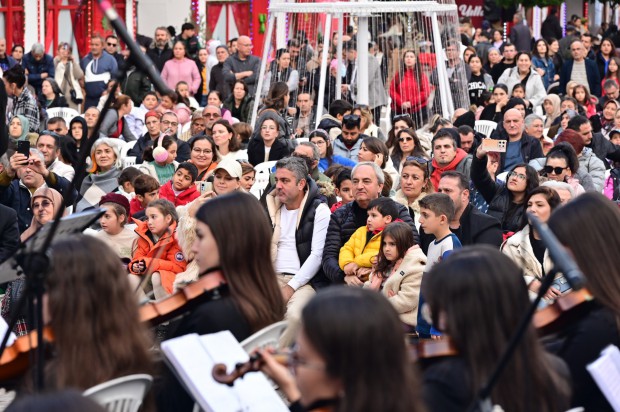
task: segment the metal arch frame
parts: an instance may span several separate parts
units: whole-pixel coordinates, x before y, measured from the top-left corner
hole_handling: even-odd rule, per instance
[[[259,98],[255,100],[250,124],[255,127],[258,109],[263,86],[267,60],[276,19],[283,14],[295,14],[306,13],[326,15],[326,24],[324,30],[324,39],[331,39],[331,22],[334,17],[339,18],[339,28],[341,32],[342,16],[346,14],[360,17],[362,25],[367,28],[367,19],[374,13],[380,13],[391,12],[396,13],[417,12],[424,13],[431,17],[433,30],[439,32],[437,13],[458,12],[456,4],[441,4],[436,1],[399,1],[395,2],[296,3],[272,2],[269,7],[269,18],[265,46],[263,51],[261,67],[256,91]],[[447,97],[451,95],[447,78],[440,38],[436,36],[435,43],[439,82],[439,88],[441,95],[442,110],[445,118],[449,118],[454,110],[453,101]],[[368,104],[368,82],[367,73],[368,49],[364,47],[358,50],[358,67],[363,68],[358,78],[358,89],[361,93],[357,98]],[[326,81],[326,74],[323,69],[320,74],[320,81],[316,120],[317,128],[322,114],[324,98],[324,88]],[[321,62],[322,68],[327,66],[328,47],[324,47]],[[341,53],[337,53],[339,66]],[[340,51],[342,46],[340,41],[338,45]],[[338,84],[338,93],[340,89]]]

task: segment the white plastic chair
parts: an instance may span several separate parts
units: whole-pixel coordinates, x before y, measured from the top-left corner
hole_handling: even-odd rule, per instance
[[[105,408],[108,412],[137,412],[141,405],[144,397],[149,389],[153,380],[152,376],[145,374],[135,374],[108,381],[90,388],[85,391],[83,395],[93,400]]]
[[[60,117],[64,119],[68,126],[70,122],[74,117],[81,115],[76,110],[69,108],[51,108],[46,110],[48,118],[56,117]]]
[[[255,182],[251,188],[250,193],[257,197],[259,200],[263,193],[263,192],[269,184],[269,177],[272,169],[275,165],[277,161],[269,161],[258,164],[254,168],[256,172]]]
[[[295,141],[298,143],[305,142],[309,142],[309,138],[305,137],[298,137],[300,138],[295,138]]]
[[[475,125],[474,130],[480,133],[481,133],[487,137],[490,137],[491,133],[497,128],[497,123],[492,121],[482,120],[477,120],[476,122],[475,120]]]
[[[266,327],[258,331],[241,342],[240,344],[248,354],[250,354],[257,349],[261,349],[270,346],[277,347],[279,342],[280,337],[288,325],[288,321],[280,321]]]
[[[126,156],[126,157],[122,159],[122,168],[124,169],[128,167],[132,167],[136,165],[136,159],[138,159],[134,156]]]
[[[128,142],[124,142],[120,150],[120,156],[121,160],[124,160],[127,156],[128,158],[128,151],[135,146],[135,145],[137,141],[132,141]]]

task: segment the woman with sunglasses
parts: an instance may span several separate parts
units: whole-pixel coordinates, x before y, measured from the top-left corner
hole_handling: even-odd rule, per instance
[[[420,141],[416,133],[411,127],[407,129],[401,130],[397,133],[397,143],[393,148],[390,156],[394,166],[398,171],[402,170],[401,166],[401,162],[405,159],[411,156],[427,159],[429,158],[421,147]]]
[[[538,175],[535,169],[527,164],[521,163],[514,166],[508,174],[506,183],[498,182],[492,179],[487,169],[487,152],[481,143],[473,157],[471,168],[471,180],[489,205],[488,214],[498,219],[501,223],[505,236],[520,230],[525,208],[524,209],[525,200],[531,191],[539,185]]]
[[[327,131],[320,129],[316,129],[309,134],[309,140],[317,146],[320,154],[319,169],[322,173],[334,164],[338,164],[353,168],[357,164],[352,160],[347,158],[333,153],[333,147]]]
[[[409,49],[404,51],[402,60],[403,64],[398,73],[391,82],[389,91],[392,102],[392,113],[397,114],[407,113],[421,125],[425,122],[428,117],[427,109],[428,99],[432,88],[427,77],[417,63],[417,58],[414,50]]]
[[[552,266],[547,250],[538,233],[533,229],[524,215],[523,228],[505,241],[500,250],[522,268],[525,281],[531,297],[535,297],[541,285],[541,280]],[[543,223],[547,222],[554,210],[562,204],[558,193],[553,188],[539,186],[526,197],[525,203],[527,212],[533,215]],[[563,292],[559,286],[553,285],[544,296],[545,301],[550,302],[561,296]],[[563,276],[557,274],[558,278]]]
[[[579,179],[575,177],[578,173],[579,163],[577,156],[573,148],[567,142],[560,142],[555,145],[548,153],[545,159],[545,163],[541,171],[542,175],[553,181],[568,183],[572,188],[575,196],[585,193],[584,188]],[[588,178],[589,186],[593,189],[591,178]]]
[[[394,201],[408,208],[409,213],[413,220],[418,230],[420,226],[419,222],[420,210],[419,201],[427,195],[434,192],[434,188],[430,180],[428,160],[422,157],[411,156],[406,158],[402,164],[402,168],[400,174],[400,189],[395,192]]]
[[[393,117],[392,122],[392,127],[388,133],[386,144],[390,151],[398,144],[398,140],[397,135],[401,130],[408,129],[414,129],[415,125],[411,116],[405,114],[403,115],[397,115]]]
[[[418,394],[419,385],[408,355],[401,322],[391,304],[379,293],[361,288],[335,287],[327,289],[313,298],[304,308],[302,314],[302,325],[297,338],[297,347],[290,355],[288,368],[277,363],[268,349],[259,351],[265,361],[262,371],[275,381],[291,403],[290,410],[300,412],[361,412],[365,411],[418,412],[424,409]],[[351,349],[359,346],[359,350]]]
[[[573,148],[579,162],[573,168],[573,175],[577,174],[577,169],[581,169],[579,176],[581,181],[583,181],[582,186],[587,190],[602,192],[605,183],[605,165],[602,160],[598,158],[591,148],[586,148],[580,133],[570,129],[565,129],[556,139],[556,144],[564,142],[568,143]],[[586,186],[591,183],[592,187]],[[589,179],[584,179],[587,175]]]

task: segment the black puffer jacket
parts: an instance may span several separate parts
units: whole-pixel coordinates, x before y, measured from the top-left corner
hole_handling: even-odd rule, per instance
[[[340,249],[349,239],[358,228],[366,224],[367,216],[367,211],[359,207],[355,201],[338,208],[331,216],[327,232],[323,254],[322,264],[324,274],[331,283],[336,284],[340,284],[344,282],[344,272],[340,269],[338,261]],[[399,218],[411,226],[416,244],[419,244],[419,236],[407,207],[397,203],[399,210]]]
[[[247,150],[249,162],[254,166],[265,161],[265,145],[260,133],[262,125],[265,120],[274,120],[279,126],[279,136],[274,142],[269,153],[268,161],[279,160],[290,155],[294,151],[292,141],[287,138],[288,134],[283,125],[284,120],[274,111],[269,110],[262,113],[257,123],[257,126],[249,142]]]
[[[473,183],[482,195],[489,206],[487,214],[494,217],[500,221],[503,232],[518,232],[521,228],[521,223],[525,210],[523,206],[512,202],[512,195],[505,185],[496,183],[489,174],[486,167],[487,163],[487,155],[480,159],[474,154],[470,173]]]

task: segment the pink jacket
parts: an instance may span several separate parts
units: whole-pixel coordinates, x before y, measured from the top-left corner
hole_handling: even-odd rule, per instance
[[[196,93],[199,87],[201,81],[201,77],[196,64],[194,61],[186,58],[180,60],[173,58],[166,62],[161,73],[161,77],[170,89],[175,90],[176,86],[179,81],[184,81],[188,83],[190,91],[192,95]]]

